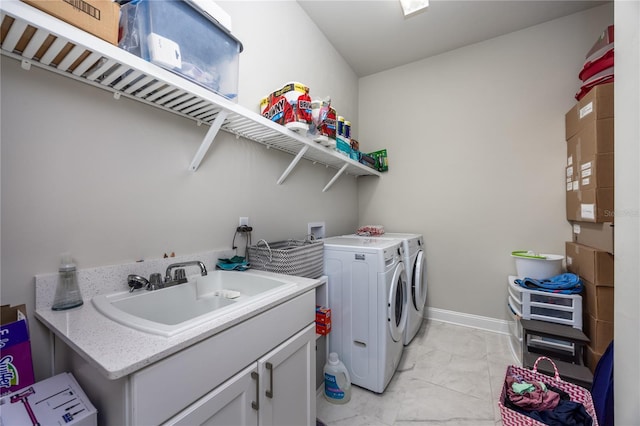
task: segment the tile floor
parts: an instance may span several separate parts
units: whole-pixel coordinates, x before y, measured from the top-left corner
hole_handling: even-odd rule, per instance
[[[351,401],[344,405],[331,404],[320,395],[317,401],[317,418],[330,426],[359,426],[363,425],[386,426],[456,425],[467,426],[493,426],[502,424],[497,403],[507,366],[516,363],[509,350],[508,336],[476,329],[434,321],[426,321],[410,345],[405,348],[399,367],[384,393],[377,394],[353,385]]]

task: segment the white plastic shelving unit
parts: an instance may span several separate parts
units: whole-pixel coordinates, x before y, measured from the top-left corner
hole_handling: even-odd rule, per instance
[[[295,157],[276,183],[281,185],[302,158],[339,170],[324,187],[323,193],[344,173],[360,176],[380,176],[379,172],[370,168],[298,134],[173,73],[148,62],[86,32],[19,1],[12,0],[0,2],[2,29],[1,51],[3,55],[19,60],[26,71],[34,65],[114,93],[116,99],[124,96],[194,120],[199,124],[207,124],[211,126],[188,168],[192,171],[196,171],[219,131],[222,130],[291,154]]]

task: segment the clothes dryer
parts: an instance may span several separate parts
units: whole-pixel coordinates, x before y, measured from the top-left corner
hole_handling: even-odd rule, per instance
[[[324,272],[328,276],[329,306],[332,311],[332,329],[329,335],[329,351],[337,353],[349,371],[352,383],[377,393],[383,393],[397,368],[404,348],[403,339],[407,318],[406,300],[408,296],[407,277],[403,260],[403,248],[400,240],[362,239],[343,237],[324,238]]]
[[[424,239],[421,234],[413,233],[384,233],[383,235],[374,237],[362,236],[355,234],[345,235],[345,237],[367,239],[380,239],[401,240],[404,248],[404,255],[403,259],[407,273],[408,281],[407,314],[407,324],[403,338],[404,345],[408,345],[413,340],[420,328],[424,320],[427,295],[427,282],[426,269],[427,265],[425,253]]]

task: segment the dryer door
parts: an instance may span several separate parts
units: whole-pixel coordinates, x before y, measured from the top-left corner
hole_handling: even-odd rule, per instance
[[[408,294],[407,281],[407,277],[403,261],[399,262],[394,271],[388,296],[387,311],[389,329],[391,337],[395,341],[402,340],[404,331],[406,326],[407,314],[407,307],[406,303]]]
[[[424,307],[426,302],[427,292],[426,265],[426,261],[423,250],[419,250],[416,257],[413,267],[413,274],[411,282],[411,296],[413,305],[416,311],[421,311]]]

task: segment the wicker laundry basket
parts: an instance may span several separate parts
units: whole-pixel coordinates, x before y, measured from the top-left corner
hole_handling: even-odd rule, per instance
[[[289,275],[293,275],[310,278],[318,278],[323,275],[324,263],[323,242],[316,240],[294,240],[289,240],[269,243],[264,240],[260,240],[257,244],[248,248],[248,255],[251,268],[261,270]]]

